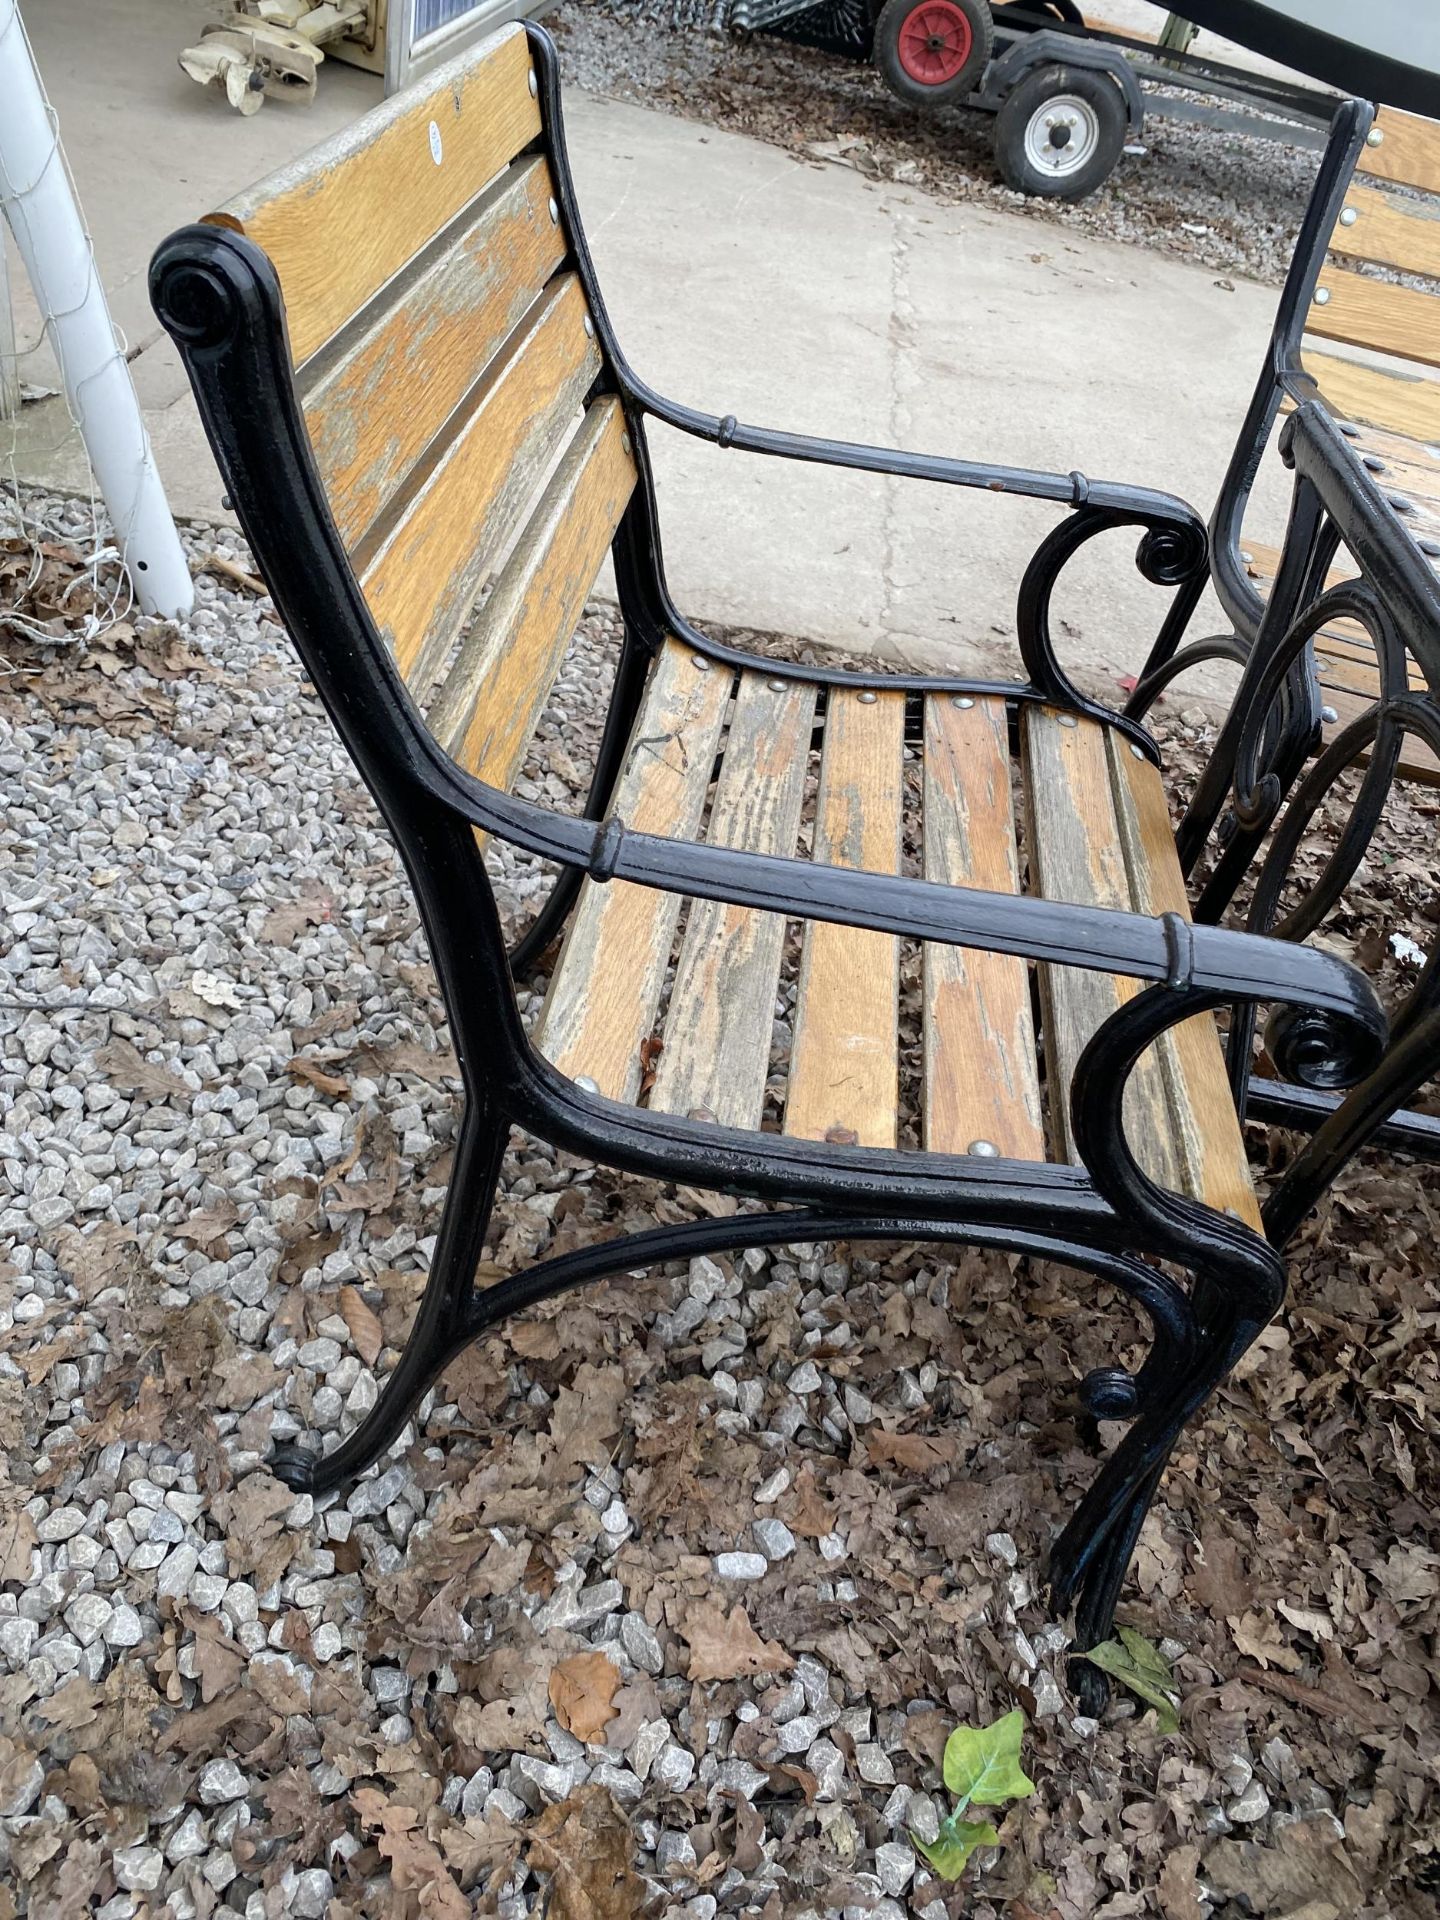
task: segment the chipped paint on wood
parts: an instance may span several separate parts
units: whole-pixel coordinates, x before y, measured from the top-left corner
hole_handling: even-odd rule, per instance
[[[389,286],[356,339],[344,335],[306,368],[305,418],[341,538],[352,549],[391,500],[410,471],[534,301],[563,258],[564,239],[546,209],[553,190],[547,163],[536,157],[514,170],[486,197],[474,219],[415,275]]]
[[[1209,1012],[1178,1025],[1158,1043],[1183,1190],[1222,1211],[1230,1208],[1260,1232],[1261,1222],[1214,1017]],[[1190,919],[1189,905],[1159,771],[1150,761],[1136,757],[1122,736],[1112,733],[1108,740],[1115,805],[1135,911],[1152,916],[1173,912]]]
[[[582,398],[600,368],[599,352],[584,332],[585,304],[577,279],[571,274],[554,283],[513,341],[507,356],[476,397],[474,407],[363,574],[362,583],[372,613],[417,699],[424,699],[480,589],[517,527],[541,478],[578,418]],[[439,732],[454,723],[462,685],[452,677],[453,692],[443,693],[435,722]]]
[[[897,1136],[898,1078],[898,941],[888,934],[811,921],[805,931],[785,1122],[786,1133],[799,1138],[853,1137],[862,1146],[895,1147]],[[865,703],[850,689],[833,689],[827,707],[814,857],[829,864],[889,874],[899,871],[905,695],[886,691]]]
[[[541,131],[539,105],[529,92],[530,57],[523,29],[512,25],[441,69],[424,89],[406,89],[358,123],[227,204],[209,220],[247,235],[271,257],[283,292],[293,357],[298,365],[315,352]],[[432,160],[429,131],[432,120],[440,129],[443,165]]]
[[[723,1125],[757,1129],[763,1112],[785,931],[784,917],[711,900],[695,900],[687,919],[650,1107],[682,1115],[701,1108]],[[794,681],[771,686],[758,674],[746,674],[740,684],[706,836],[713,843],[787,857],[795,854],[816,705],[815,687]]]
[[[929,943],[924,947],[924,1142],[931,1152],[965,1153],[976,1140],[988,1141],[1005,1157],[1043,1161],[1045,1146],[1027,963],[1021,958]],[[1000,892],[1019,892],[1006,707],[1003,700],[978,698],[964,709],[942,696],[925,700],[923,868],[927,880]]]
[[[441,694],[441,710],[430,722],[444,745],[477,778],[504,789],[512,781],[636,479],[619,401],[607,396],[590,408],[464,641]]]
[[[641,1045],[653,1032],[682,896],[614,880],[600,885],[588,879],[583,885],[537,1031],[536,1045],[564,1074],[589,1077],[608,1098],[632,1101],[638,1096],[642,1075]],[[634,729],[609,814],[634,830],[690,839],[697,835],[729,697],[730,675],[720,670],[697,672],[690,649],[671,641],[657,660]]]

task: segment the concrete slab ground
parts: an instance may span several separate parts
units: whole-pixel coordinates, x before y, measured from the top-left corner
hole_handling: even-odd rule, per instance
[[[842,168],[804,164],[761,142],[577,93],[568,116],[578,190],[609,306],[635,368],[661,390],[711,411],[801,431],[1141,482],[1178,491],[1208,511],[1259,365],[1275,295],[1136,248],[1102,244],[981,206],[948,206]],[[1027,556],[1057,512],[1011,499],[759,460],[659,432],[654,444],[668,568],[681,605],[694,615],[947,667],[1011,671],[1014,596]],[[206,12],[204,0],[113,0],[99,17],[85,0],[48,0],[28,21],[117,316],[136,352],[132,368],[176,512],[209,518],[218,512],[220,487],[178,366],[144,302],[144,265],[159,238],[367,107],[379,94],[373,77],[327,63],[314,109],[273,102],[245,121],[181,75],[174,57]],[[1061,608],[1064,655],[1099,686],[1138,665],[1167,597],[1134,574],[1132,536],[1110,536],[1076,570]],[[25,408],[15,459],[21,478],[82,486],[84,465],[54,401]],[[35,320],[17,301],[20,333]]]

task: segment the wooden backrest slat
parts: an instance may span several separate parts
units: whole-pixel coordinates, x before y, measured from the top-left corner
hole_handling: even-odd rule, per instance
[[[622,407],[612,395],[593,403],[468,634],[427,718],[439,741],[478,778],[508,788],[520,763],[594,581],[637,479]]]
[[[1377,144],[1366,144],[1357,163],[1357,171],[1374,178],[1440,195],[1440,122],[1385,107],[1377,115],[1375,129],[1381,136]]]
[[[578,279],[567,273],[550,286],[507,345],[504,360],[492,368],[471,409],[413,493],[384,542],[362,571],[362,583],[373,615],[416,697],[422,699],[448,656],[455,637],[487,575],[503,556],[540,482],[577,419],[585,395],[600,370],[599,350],[585,328],[586,307]]]
[[[1424,200],[1411,200],[1362,182],[1352,185],[1330,240],[1330,250],[1336,255],[1411,272],[1440,277],[1440,207]]]
[[[210,221],[244,233],[269,254],[284,292],[293,358],[298,366],[317,350],[490,180],[541,133],[539,106],[530,89],[531,62],[524,30],[516,24],[497,33],[482,53],[465,52],[438,69],[422,93],[404,90],[359,121],[209,216]]]
[[[361,312],[355,332],[342,331],[311,361],[304,384],[304,415],[337,526],[351,548],[392,500],[413,464],[441,429],[564,258],[564,234],[550,213],[554,186],[544,158],[534,157],[511,168],[427,255],[421,255],[394,283],[393,294]]]
[[[1305,329],[1311,334],[1434,366],[1440,366],[1440,298],[1430,292],[1329,266],[1322,271]]]

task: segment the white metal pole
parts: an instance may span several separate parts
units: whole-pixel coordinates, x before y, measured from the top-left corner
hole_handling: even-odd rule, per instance
[[[20,390],[19,369],[9,284],[8,266],[3,229],[0,229],[0,421],[17,418],[20,410]]]
[[[150,614],[184,615],[193,604],[193,582],[159,478],[130,374],[114,332],[89,241],[62,157],[57,134],[15,0],[0,0],[0,199],[50,329],[71,410],[78,423],[141,608]]]

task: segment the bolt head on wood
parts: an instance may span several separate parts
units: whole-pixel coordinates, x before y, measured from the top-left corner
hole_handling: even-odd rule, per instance
[[[558,224],[559,218],[558,202],[552,197],[548,200],[548,206],[549,216],[553,224]]]
[[[1337,710],[1332,706],[1327,705],[1322,707],[1321,717],[1323,722],[1328,725],[1334,725],[1339,719]]]
[[[974,705],[974,699],[968,696],[952,696],[951,702],[952,706],[960,710],[971,710]]]
[[[968,1154],[975,1157],[988,1158],[999,1158],[999,1149],[992,1143],[983,1139],[978,1139],[970,1143],[967,1149]]]
[[[867,689],[859,693],[858,698],[861,704],[873,704],[877,702],[878,697],[875,691]]]
[[[771,679],[767,684],[767,690],[773,693],[779,693],[785,691],[787,686],[787,682],[781,679]]]
[[[1142,747],[1137,742],[1130,742],[1130,749],[1132,756],[1139,760],[1143,760],[1146,756]]]
[[[1328,304],[1331,297],[1330,289],[1322,287],[1317,290],[1314,297],[1315,305],[1320,306]]]
[[[1366,137],[1366,145],[1373,148],[1382,144],[1384,139],[1384,130],[1376,125],[1370,129]]]
[[[528,89],[531,97],[534,98],[538,96],[538,82],[536,74],[532,66],[528,72]]]
[[[692,664],[696,670],[703,671],[710,671],[711,663],[705,656],[697,655],[692,656]]]
[[[598,1095],[600,1090],[597,1082],[589,1076],[582,1075],[575,1077],[574,1083],[577,1088],[588,1094]]]
[[[1354,225],[1359,217],[1356,208],[1347,207],[1340,213],[1340,225],[1348,227]]]
[[[1062,713],[1057,716],[1057,724],[1069,728],[1074,728],[1078,726],[1078,718],[1074,714]]]

